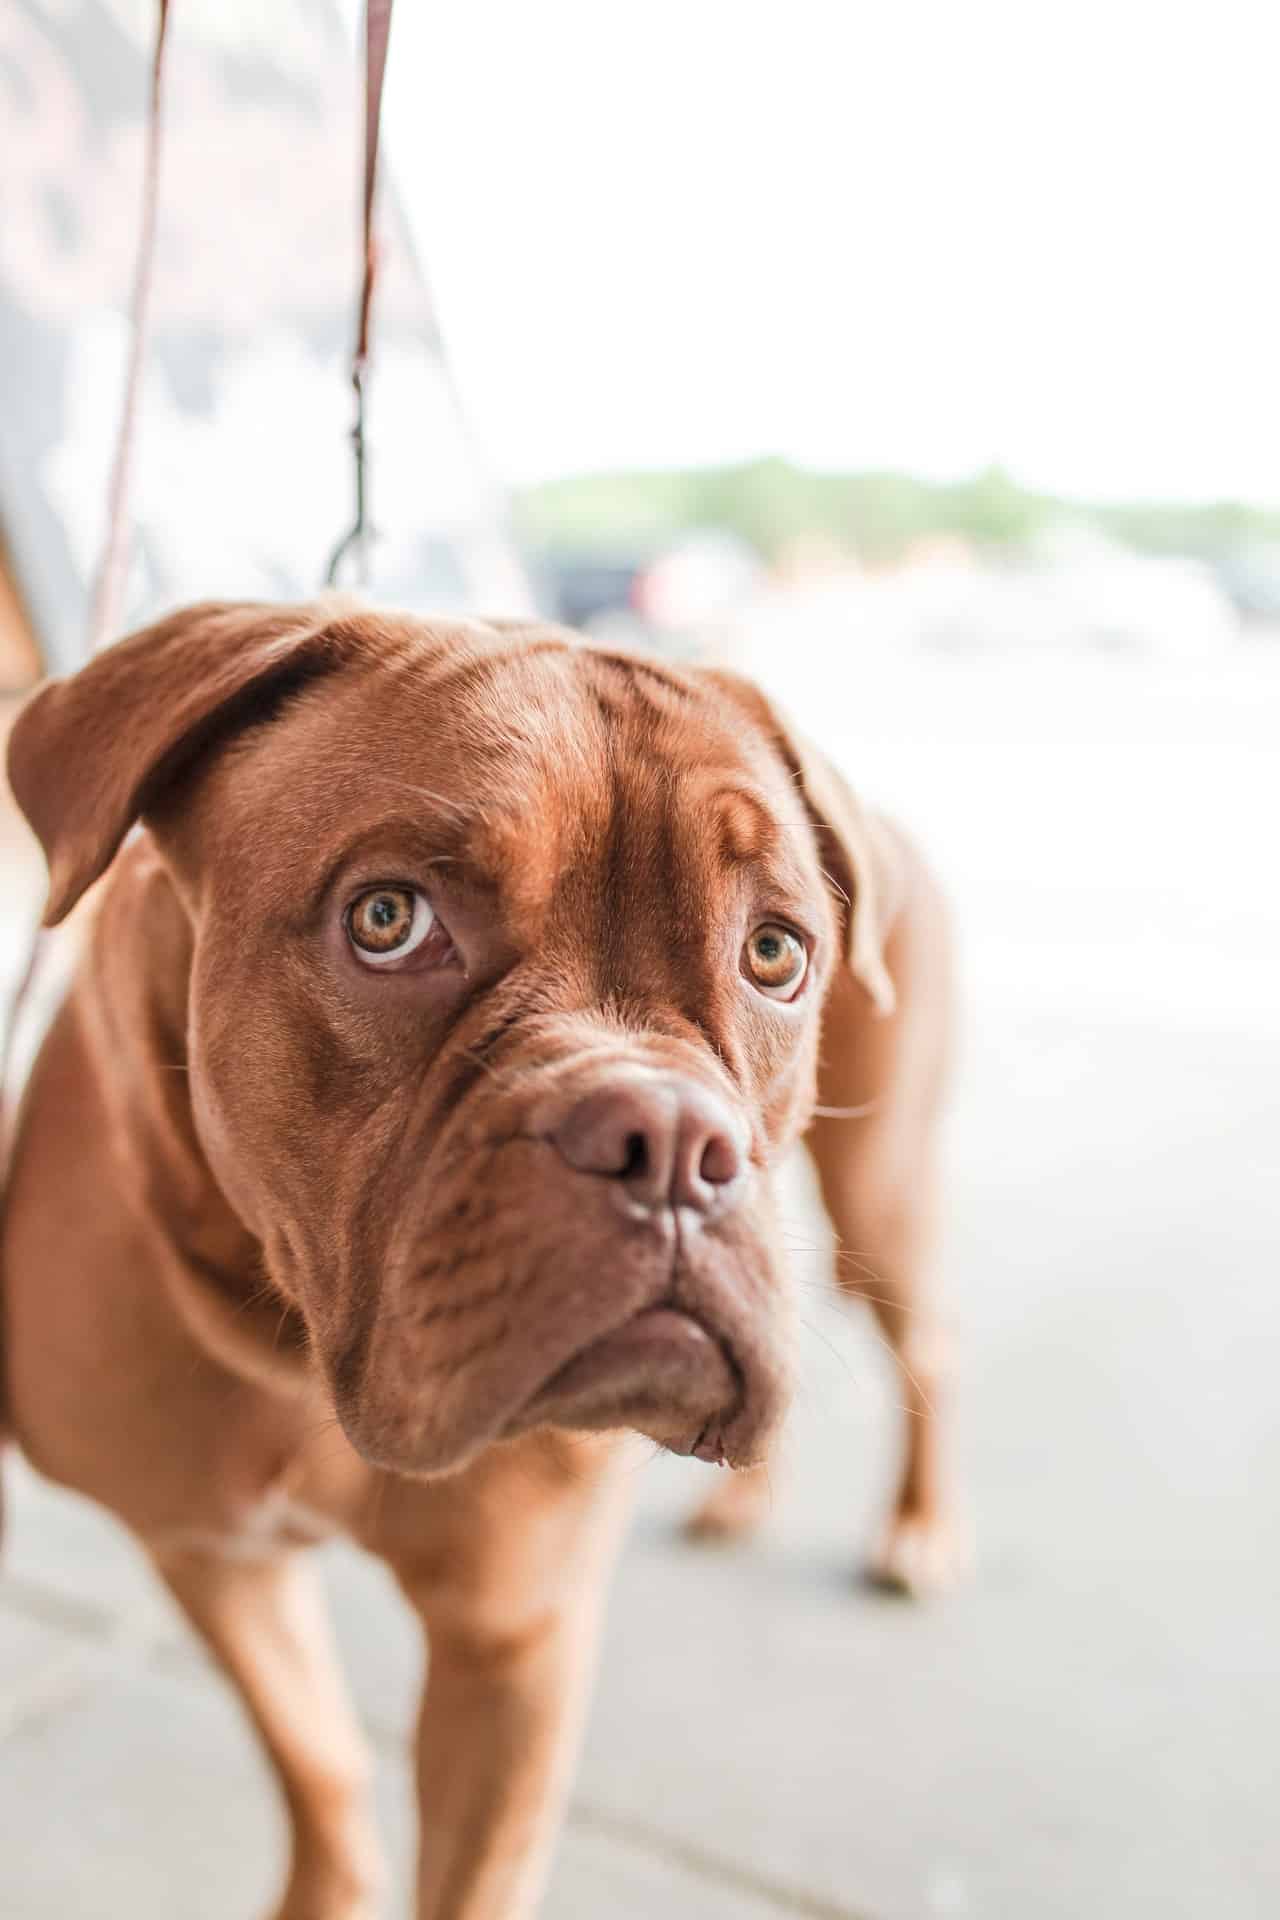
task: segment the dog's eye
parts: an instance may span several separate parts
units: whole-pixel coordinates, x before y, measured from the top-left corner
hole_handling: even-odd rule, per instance
[[[789,929],[777,923],[764,923],[751,934],[744,949],[743,962],[748,977],[758,990],[769,997],[786,1001],[795,997],[803,983],[808,967],[808,954],[804,943]]]
[[[346,921],[348,936],[361,961],[367,965],[378,966],[402,959],[421,945],[437,923],[434,911],[424,896],[415,889],[396,886],[379,886],[360,894],[347,910]]]

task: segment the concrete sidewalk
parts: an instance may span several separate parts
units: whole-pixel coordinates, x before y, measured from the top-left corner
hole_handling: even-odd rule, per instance
[[[1280,1034],[1209,1024],[1198,1030],[987,1010],[976,1026],[952,1135],[954,1223],[950,1288],[963,1356],[963,1449],[980,1539],[979,1574],[968,1591],[922,1610],[872,1596],[852,1578],[888,1469],[894,1421],[882,1357],[867,1332],[821,1300],[821,1253],[801,1256],[812,1332],[786,1474],[769,1529],[755,1546],[710,1553],[678,1544],[674,1527],[707,1470],[662,1460],[643,1474],[638,1522],[617,1583],[595,1711],[547,1914],[550,1920],[759,1920],[789,1915],[851,1920],[1133,1920],[1262,1920],[1280,1910],[1280,1850],[1273,1807],[1280,1720],[1277,1354],[1280,1193],[1261,1162],[1274,1133]],[[0,1911],[11,1920],[223,1920],[267,1911],[282,1837],[268,1783],[235,1709],[113,1525],[80,1503],[42,1488],[10,1463],[12,1521],[0,1598]],[[417,1650],[410,1624],[377,1568],[339,1549],[325,1557],[360,1706],[377,1742],[385,1823],[403,1877],[409,1833],[404,1737],[414,1703]],[[820,1244],[802,1180],[793,1203],[797,1241]]]

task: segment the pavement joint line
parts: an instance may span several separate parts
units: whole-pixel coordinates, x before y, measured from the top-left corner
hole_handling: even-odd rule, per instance
[[[566,1822],[570,1827],[594,1833],[617,1844],[657,1857],[695,1877],[754,1898],[758,1903],[799,1920],[872,1920],[866,1913],[779,1881],[729,1860],[715,1852],[637,1821],[575,1799],[570,1806]]]
[[[81,1642],[61,1651],[42,1666],[13,1700],[0,1704],[0,1745],[29,1732],[86,1698],[102,1676],[98,1647],[89,1649]]]
[[[126,1618],[75,1602],[73,1598],[34,1582],[7,1576],[0,1588],[0,1600],[11,1613],[61,1628],[71,1640],[45,1661],[11,1701],[0,1704],[0,1744],[28,1732],[88,1698],[120,1664],[148,1659],[152,1635]]]
[[[0,1580],[0,1601],[13,1612],[45,1625],[71,1632],[81,1639],[103,1639],[111,1637],[113,1628],[119,1616],[115,1610],[59,1586],[6,1567]]]
[[[0,1708],[0,1741],[5,1741],[77,1703],[108,1677],[110,1663],[123,1659],[189,1679],[202,1672],[219,1679],[215,1665],[196,1640],[166,1635],[155,1618],[136,1626],[127,1616],[32,1576],[7,1571],[0,1583],[0,1602],[16,1613],[73,1634],[76,1644],[61,1658],[54,1660],[9,1709]],[[636,1851],[713,1885],[738,1892],[793,1920],[871,1920],[865,1913],[746,1868],[720,1854],[655,1827],[575,1798],[567,1811],[567,1825]],[[381,1755],[407,1764],[404,1734],[375,1715],[360,1714],[367,1732]]]

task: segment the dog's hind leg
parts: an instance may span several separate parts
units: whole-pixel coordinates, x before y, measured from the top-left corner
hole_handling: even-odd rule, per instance
[[[757,1529],[767,1513],[774,1488],[768,1463],[743,1470],[722,1472],[700,1505],[696,1507],[684,1525],[685,1536],[693,1541],[726,1542],[747,1537]]]
[[[241,1560],[183,1549],[154,1555],[159,1570],[194,1627],[236,1687],[281,1785],[291,1825],[291,1860],[287,1887],[272,1920],[374,1920],[384,1876],[370,1805],[370,1765],[364,1741],[348,1701],[330,1634],[317,1573],[298,1550]]]
[[[870,1306],[894,1362],[902,1423],[901,1466],[887,1519],[869,1567],[876,1582],[912,1595],[948,1586],[959,1571],[961,1557],[943,1453],[942,1426],[948,1371],[944,1340],[930,1293],[936,1175],[928,1159],[916,1166],[907,1189],[875,1181],[869,1191],[859,1176],[849,1142],[816,1130],[810,1143],[836,1238],[835,1256],[839,1291]]]
[[[948,1585],[965,1559],[943,1450],[942,1405],[948,1383],[946,1344],[933,1290],[939,1206],[938,1137],[952,1014],[948,927],[931,878],[905,849],[904,900],[887,941],[885,958],[896,991],[896,1009],[879,1016],[851,976],[838,978],[824,1008],[818,1114],[806,1136],[835,1238],[836,1281],[843,1295],[869,1304],[895,1362],[904,1425],[901,1469],[887,1522],[871,1563],[871,1573],[883,1584],[912,1594]]]

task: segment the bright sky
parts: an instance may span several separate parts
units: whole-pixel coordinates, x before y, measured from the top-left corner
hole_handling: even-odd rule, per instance
[[[402,0],[392,35],[388,115],[392,167],[418,225],[470,416],[502,472],[516,481],[583,467],[711,462],[773,450],[822,466],[888,465],[951,475],[999,458],[1026,481],[1084,495],[1240,496],[1280,503],[1280,115],[1275,108],[1280,16],[1268,0],[939,0],[632,0]]]

